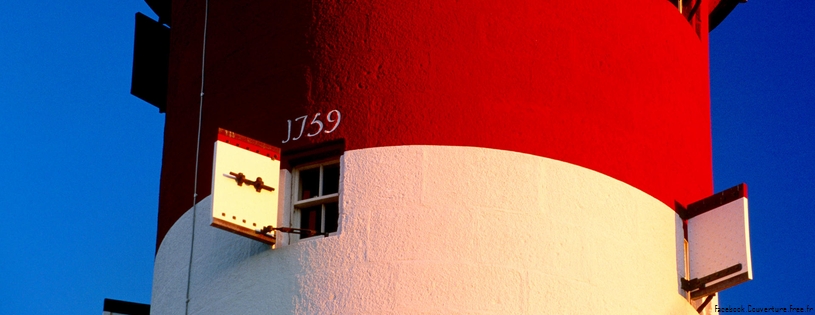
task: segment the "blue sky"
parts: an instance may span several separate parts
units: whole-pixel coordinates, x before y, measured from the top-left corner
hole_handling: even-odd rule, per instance
[[[742,182],[748,183],[754,280],[721,293],[722,305],[762,305],[783,307],[789,304],[808,304],[815,308],[815,199],[811,190],[815,184],[815,2],[795,0],[765,1],[752,0],[738,6],[731,14],[710,36],[711,83],[714,177],[715,189],[721,190]]]
[[[151,290],[164,117],[156,109],[129,94],[132,59],[134,16],[137,11],[151,12],[142,0],[96,1],[33,0],[29,1],[3,1],[0,8],[0,134],[6,141],[0,157],[0,168],[5,176],[0,181],[0,202],[4,218],[0,219],[0,236],[2,255],[0,262],[0,314],[101,314],[104,297],[149,303]]]
[[[0,7],[0,131],[5,147],[0,155],[0,212],[4,216],[0,223],[0,314],[92,314],[101,312],[104,298],[150,303],[164,116],[155,108],[129,94],[132,57],[134,15],[138,10],[155,17],[142,0],[98,1],[26,1],[5,1]],[[745,181],[749,185],[754,280],[722,293],[722,304],[764,306],[815,305],[815,200],[811,191],[815,183],[815,73],[815,2],[802,0],[753,1],[740,5],[711,35],[711,73],[714,168],[715,187],[718,191]]]

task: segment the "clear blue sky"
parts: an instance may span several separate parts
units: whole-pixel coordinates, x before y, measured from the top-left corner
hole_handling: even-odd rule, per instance
[[[29,1],[4,1],[0,6],[0,134],[5,141],[0,160],[0,214],[0,314],[99,314],[104,298],[150,303],[164,116],[154,107],[129,95],[132,55],[134,14],[139,10],[155,17],[142,0],[98,1],[33,0]],[[715,186],[718,191],[745,181],[750,186],[751,230],[755,280],[722,293],[722,304],[776,306],[815,304],[815,166],[815,3],[805,0],[751,1],[738,7],[711,35],[711,87]]]
[[[738,6],[724,22],[710,34],[710,47],[714,177],[715,189],[721,190],[742,182],[748,183],[754,280],[721,293],[721,304],[750,304],[782,307],[791,304],[808,304],[815,308],[815,195],[812,191],[815,186],[815,2],[803,0],[779,0],[773,1],[752,0]]]

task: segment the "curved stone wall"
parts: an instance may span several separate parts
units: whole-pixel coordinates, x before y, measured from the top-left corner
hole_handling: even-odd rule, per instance
[[[329,237],[309,239],[273,248],[208,226],[210,206],[209,197],[198,203],[191,285],[190,314],[630,314],[697,314],[681,294],[678,278],[682,272],[681,223],[674,211],[659,200],[619,180],[573,164],[527,154],[483,148],[443,146],[394,146],[346,151],[341,161],[340,231]],[[184,314],[193,211],[187,211],[171,228],[158,250],[155,264],[152,307],[153,314]]]

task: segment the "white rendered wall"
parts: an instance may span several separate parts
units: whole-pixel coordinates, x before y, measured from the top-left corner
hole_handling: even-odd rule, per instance
[[[679,290],[678,269],[683,269],[677,237],[682,232],[675,212],[654,198],[626,184],[599,173],[567,163],[526,154],[481,148],[434,146],[403,146],[347,151],[341,162],[340,232],[328,238],[317,237],[274,249],[257,242],[208,226],[209,197],[197,206],[191,289],[190,314],[697,314]],[[191,231],[192,211],[188,211],[171,229],[163,241],[156,256],[152,304],[152,314],[184,314]]]

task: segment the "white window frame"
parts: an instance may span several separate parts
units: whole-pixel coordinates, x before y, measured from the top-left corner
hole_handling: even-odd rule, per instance
[[[338,206],[338,221],[342,210],[340,206],[339,197],[342,187],[343,170],[341,157],[340,157],[297,166],[292,168],[292,174],[290,199],[291,201],[289,209],[290,227],[302,228],[301,215],[300,209],[320,205],[322,205],[321,210],[320,231],[325,231],[326,215],[326,211],[325,204],[337,202]],[[298,200],[301,188],[300,175],[300,171],[310,170],[316,168],[320,168],[318,188],[318,192],[317,196],[302,200]],[[335,165],[339,165],[339,180],[337,193],[322,195],[324,175],[324,166]],[[289,243],[300,242],[300,234],[292,232],[289,236]],[[337,221],[337,231],[329,234],[330,237],[340,232],[340,223]],[[318,236],[303,239],[303,241],[322,238]]]

